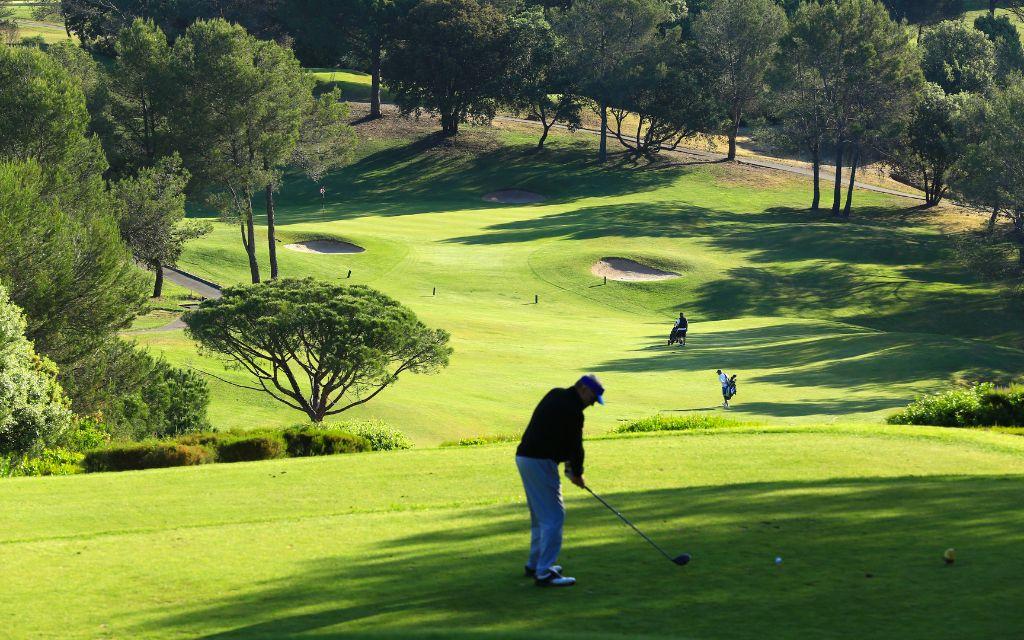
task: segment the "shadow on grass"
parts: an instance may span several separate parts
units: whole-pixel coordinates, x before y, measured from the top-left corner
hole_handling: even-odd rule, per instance
[[[716,393],[717,387],[714,371],[720,368],[739,375],[740,391],[736,408],[782,417],[812,413],[836,415],[893,408],[904,404],[912,398],[837,398],[799,403],[743,403],[743,389],[752,384],[767,383],[795,389],[800,396],[807,397],[814,388],[824,388],[830,396],[839,391],[877,390],[879,384],[917,383],[922,380],[942,380],[955,376],[969,380],[983,380],[1011,376],[1024,369],[1024,352],[961,339],[949,339],[933,335],[873,332],[818,323],[776,325],[711,333],[690,332],[686,348],[667,348],[658,334],[649,335],[651,346],[640,349],[636,356],[616,359],[595,364],[589,368],[598,372],[652,372],[707,373],[709,394]]]
[[[547,196],[546,205],[579,198],[626,194],[652,189],[671,181],[687,170],[678,167],[648,168],[630,167],[624,158],[603,166],[595,163],[591,149],[571,145],[555,146],[538,154],[530,144],[509,146],[494,140],[478,144],[461,141],[454,142],[438,134],[430,134],[410,142],[381,149],[330,175],[318,185],[298,175],[286,178],[277,201],[279,225],[344,220],[367,216],[397,216],[476,209],[508,207],[481,200],[487,192],[514,187],[537,192]],[[321,211],[320,185],[328,192],[326,209]],[[262,210],[262,200],[256,203]]]
[[[389,637],[539,637],[862,638],[910,638],[1019,637],[1024,631],[1019,568],[1024,560],[1024,508],[1019,499],[1023,476],[932,476],[771,482],[610,494],[605,497],[672,552],[692,551],[694,563],[683,569],[666,562],[596,502],[570,493],[566,542],[561,559],[581,581],[573,590],[538,590],[519,576],[528,536],[525,506],[469,509],[434,519],[424,532],[405,536],[395,527],[369,548],[316,559],[288,578],[166,616],[139,631],[223,639]],[[946,547],[957,547],[960,560],[952,567],[943,566],[941,555]],[[343,524],[331,544],[345,544]]]

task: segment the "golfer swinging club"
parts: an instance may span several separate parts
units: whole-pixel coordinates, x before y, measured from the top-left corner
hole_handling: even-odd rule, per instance
[[[573,387],[554,389],[548,392],[536,407],[516,453],[516,463],[523,482],[531,518],[531,541],[529,558],[525,567],[525,576],[534,578],[536,585],[562,587],[575,585],[576,578],[561,576],[562,567],[556,564],[562,541],[562,533],[565,515],[558,469],[559,462],[565,462],[565,473],[572,483],[582,488],[586,486],[583,476],[584,452],[582,438],[584,419],[583,410],[596,402],[603,405],[604,388],[593,374],[581,376]]]

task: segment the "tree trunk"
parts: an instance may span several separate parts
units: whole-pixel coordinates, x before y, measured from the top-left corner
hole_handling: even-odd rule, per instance
[[[820,202],[820,144],[816,142],[812,145],[813,181],[813,197],[811,210],[815,212],[819,210]]]
[[[1000,208],[998,206],[994,206],[987,227],[987,232],[990,236],[995,232],[996,224],[998,220],[998,216],[1000,212]]]
[[[842,203],[842,168],[845,151],[845,143],[841,141],[837,143],[836,154],[835,172],[834,195],[832,210],[832,215],[836,217],[840,216],[840,210]]]
[[[272,184],[268,184],[265,189],[266,195],[266,214],[267,220],[268,240],[270,271],[270,278],[273,280],[278,278],[278,266],[276,252],[276,240],[275,207]]]
[[[381,46],[378,42],[374,48],[371,69],[370,111],[369,118],[374,119],[381,118]]]
[[[855,145],[851,166],[850,176],[845,207],[843,214],[843,218],[849,218],[851,213],[853,194],[860,153],[860,149],[859,144]]]
[[[260,277],[259,267],[256,255],[255,241],[254,218],[250,197],[248,207],[244,222],[245,226],[245,237],[244,242],[249,262],[252,283],[260,283]]]
[[[450,137],[458,135],[458,116],[454,113],[442,113],[441,117],[442,133],[446,136]]]
[[[996,8],[997,0],[989,0],[989,11],[990,17],[994,18],[995,16],[995,12]]]
[[[600,105],[600,115],[601,127],[599,149],[599,156],[598,161],[603,164],[607,159],[607,127],[608,121],[607,106],[603,101]]]
[[[943,192],[945,188],[943,176],[937,171],[932,180],[931,192],[930,197],[930,201],[926,203],[928,207],[933,207],[938,205],[941,201]]]
[[[162,264],[159,262],[154,262],[153,265],[155,272],[155,281],[152,298],[159,298],[162,294],[163,279]]]
[[[729,143],[727,159],[733,162],[736,158],[736,141],[738,134],[738,129],[740,125],[741,115],[738,109],[735,109],[732,115],[732,120],[728,134],[729,138]]]
[[[1018,254],[1019,266],[1024,270],[1024,209],[1019,208],[1015,210],[1013,219],[1018,245]]]
[[[552,124],[542,123],[543,130],[537,146],[538,149],[543,149],[551,127],[553,126],[554,122],[550,123]]]

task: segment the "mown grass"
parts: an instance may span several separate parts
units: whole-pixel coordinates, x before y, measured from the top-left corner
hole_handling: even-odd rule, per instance
[[[946,388],[952,381],[1011,377],[1024,369],[1019,298],[973,276],[951,256],[953,239],[943,225],[909,201],[858,191],[854,220],[843,224],[805,210],[809,185],[802,177],[758,173],[723,165],[635,165],[619,157],[604,168],[593,162],[593,141],[584,136],[556,135],[546,153],[535,152],[533,132],[468,127],[463,140],[451,147],[424,133],[401,138],[372,137],[351,166],[325,179],[327,199],[322,206],[317,185],[297,178],[287,181],[278,197],[281,244],[316,237],[345,239],[368,249],[363,254],[322,256],[278,250],[282,274],[370,284],[409,304],[428,324],[450,330],[455,353],[450,368],[434,377],[409,376],[350,417],[380,417],[424,445],[485,433],[518,433],[542,393],[592,370],[605,378],[609,405],[589,412],[590,428],[598,432],[646,415],[713,411],[720,402],[716,368],[739,374],[741,391],[730,414],[740,421],[814,422],[849,421],[878,422],[917,395]],[[211,418],[219,428],[288,425],[301,416],[263,396],[211,378],[214,394]],[[184,269],[226,284],[249,280],[236,228],[218,223],[213,234],[190,245],[181,262]],[[605,256],[627,257],[670,267],[683,277],[658,283],[603,282],[589,273],[592,263]],[[246,383],[245,376],[200,353],[180,331],[138,337],[173,361],[205,370],[232,383]],[[482,194],[511,186],[548,195],[541,205],[505,206],[482,202]],[[665,346],[670,321],[682,309],[692,321],[687,348]],[[265,268],[266,252],[261,228],[260,257]],[[382,126],[409,127],[388,119]]]
[[[318,85],[318,90],[327,91],[336,88],[342,89],[342,94],[345,99],[353,101],[369,101],[371,90],[371,80],[370,75],[359,71],[345,69],[323,68],[310,68],[310,72],[316,80]],[[383,101],[390,101],[391,97],[385,88],[382,88],[381,96]]]
[[[623,436],[589,442],[587,476],[592,487],[671,551],[693,553],[693,563],[682,569],[667,563],[593,499],[566,486],[567,535],[561,560],[581,582],[572,591],[537,590],[519,576],[528,540],[528,517],[512,459],[514,445],[407,451],[70,477],[10,479],[0,494],[0,562],[5,567],[0,616],[7,638],[179,637],[254,638],[310,637],[639,638],[916,638],[1017,637],[1024,633],[1019,567],[1024,558],[1024,441],[1017,436],[916,427],[787,427]],[[940,554],[951,546],[959,552],[956,565],[945,567]]]

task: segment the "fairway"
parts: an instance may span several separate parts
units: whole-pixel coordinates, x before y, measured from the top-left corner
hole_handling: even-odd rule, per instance
[[[343,418],[379,417],[407,432],[418,444],[433,444],[462,436],[521,430],[536,400],[551,386],[566,385],[586,370],[600,374],[608,389],[608,406],[590,414],[587,430],[603,433],[624,420],[654,414],[714,410],[721,400],[714,370],[722,368],[739,375],[740,392],[732,412],[740,419],[772,423],[876,422],[918,394],[943,388],[951,381],[1000,378],[1024,368],[1019,300],[1001,296],[996,285],[979,281],[953,259],[946,215],[912,209],[916,202],[859,191],[854,220],[844,224],[806,211],[810,182],[799,176],[716,164],[594,165],[590,136],[556,135],[545,153],[535,153],[532,129],[471,129],[457,146],[437,145],[431,137],[368,137],[352,165],[326,179],[323,203],[316,184],[296,177],[286,182],[278,199],[279,260],[284,277],[314,276],[338,282],[371,284],[412,307],[428,325],[450,330],[455,351],[450,367],[437,376],[407,376],[369,404],[346,413]],[[212,379],[211,421],[220,428],[289,425],[303,417],[261,395]],[[235,225],[218,224],[213,235],[190,244],[180,266],[223,285],[248,281],[248,270]],[[181,331],[135,334],[177,365],[186,363],[236,384],[247,378],[200,354]],[[662,282],[606,282],[590,273],[595,263],[607,257],[631,259],[682,275]],[[359,254],[319,255],[288,250],[283,245],[313,239],[341,239],[367,249]],[[506,205],[483,201],[484,195],[507,187],[532,191],[548,198],[540,204]],[[691,319],[690,341],[685,349],[665,346],[668,329],[680,310]],[[257,247],[266,268],[265,234]]]
[[[1024,440],[994,433],[902,427],[795,427],[596,440],[588,443],[590,485],[673,553],[689,551],[695,560],[683,569],[666,562],[590,497],[567,485],[567,538],[561,560],[581,582],[564,593],[536,589],[519,575],[528,542],[528,519],[509,446],[424,450],[87,476],[7,480],[0,498],[0,559],[5,569],[0,622],[10,638],[552,637],[836,638],[840,637],[945,638],[1018,636],[1024,632],[1019,568],[1024,559],[1024,509],[1017,497],[1024,486]],[[940,557],[947,547],[957,548],[958,562],[947,568]]]

